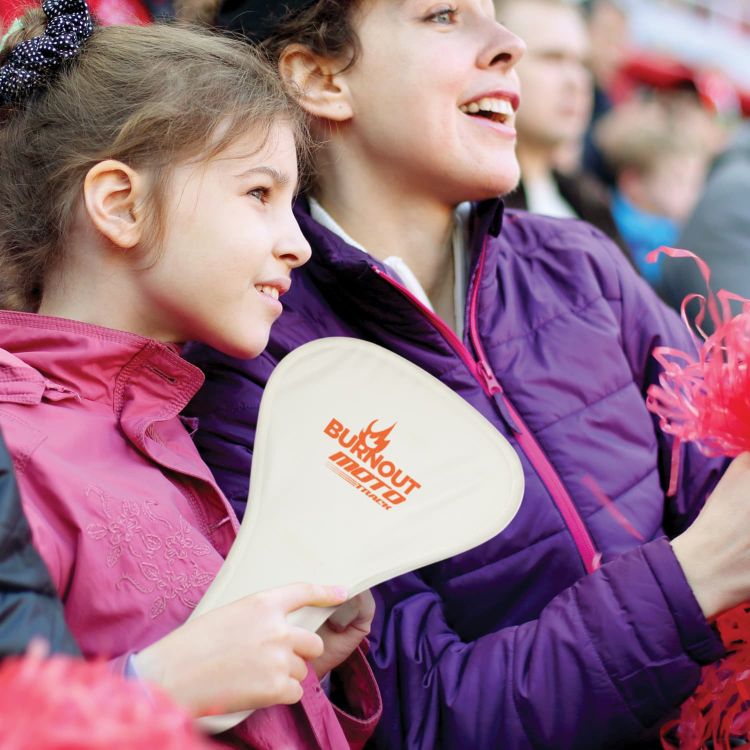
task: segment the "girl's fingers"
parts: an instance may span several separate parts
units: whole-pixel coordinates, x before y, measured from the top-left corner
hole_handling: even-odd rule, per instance
[[[370,591],[366,590],[343,604],[328,618],[327,623],[331,630],[338,633],[344,632],[348,628],[353,625],[362,629],[368,629],[375,613],[375,602]]]
[[[347,599],[347,591],[341,587],[302,583],[296,583],[266,592],[266,596],[270,597],[276,600],[284,612],[288,613],[306,606],[328,607],[339,605]]]
[[[276,702],[283,704],[291,704],[296,703],[302,698],[303,692],[303,688],[299,681],[290,677],[288,680],[286,688],[282,692]]]
[[[301,658],[308,661],[318,658],[324,652],[324,644],[322,639],[316,634],[305,630],[301,628],[292,628],[291,641],[293,650],[296,655]]]
[[[346,602],[336,609],[328,619],[327,622],[334,632],[343,632],[359,615],[359,607],[358,596]]]
[[[295,655],[291,657],[290,664],[290,676],[301,683],[306,678],[308,670],[307,662],[298,656]]]

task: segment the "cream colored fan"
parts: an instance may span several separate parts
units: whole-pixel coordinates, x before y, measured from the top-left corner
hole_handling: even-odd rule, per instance
[[[300,581],[341,585],[354,595],[385,580],[473,548],[499,533],[512,520],[520,505],[524,485],[521,464],[509,443],[471,406],[436,379],[408,361],[374,344],[350,338],[327,338],[308,343],[286,356],[273,372],[263,395],[257,428],[247,512],[237,538],[221,570],[194,612],[193,617],[255,592]],[[307,607],[289,615],[295,624],[315,632],[331,614],[331,609]],[[224,731],[250,714],[241,712],[223,716],[204,717],[200,723],[211,732]]]

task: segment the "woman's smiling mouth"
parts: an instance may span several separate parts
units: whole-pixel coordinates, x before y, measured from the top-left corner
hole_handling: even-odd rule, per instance
[[[506,98],[486,96],[481,98],[459,106],[460,111],[466,114],[474,116],[483,117],[502,124],[507,124],[514,114],[514,108],[511,102]]]

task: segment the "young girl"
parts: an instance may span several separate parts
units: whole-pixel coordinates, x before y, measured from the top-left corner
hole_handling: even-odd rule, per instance
[[[741,457],[697,516],[724,466],[688,448],[682,455],[677,493],[667,498],[671,444],[658,430],[643,402],[659,370],[650,353],[656,344],[691,345],[680,323],[629,268],[620,251],[589,225],[507,212],[494,197],[512,190],[518,178],[514,122],[520,95],[515,69],[523,43],[495,20],[490,0],[299,0],[292,4],[238,0],[219,9],[218,22],[264,43],[309,114],[322,146],[313,190],[297,207],[297,217],[313,249],[312,262],[294,272],[294,285],[266,353],[254,361],[235,359],[198,346],[190,356],[209,376],[191,411],[202,419],[197,442],[236,507],[246,498],[248,465],[262,385],[280,357],[310,339],[344,334],[374,341],[417,363],[459,393],[514,443],[525,470],[526,490],[520,512],[504,533],[479,548],[381,586],[370,654],[386,705],[375,743],[381,748],[557,748],[609,748],[635,745],[692,691],[703,665],[719,658],[723,648],[706,618],[750,595],[749,460]]]
[[[259,355],[282,308],[277,298],[289,289],[289,272],[311,254],[290,210],[298,179],[296,149],[305,143],[300,117],[271,70],[246,45],[175,27],[93,27],[83,0],[46,0],[44,12],[29,12],[5,40],[0,59],[0,247],[3,269],[0,326],[0,420],[14,463],[35,540],[64,603],[67,622],[85,656],[112,655],[113,666],[157,683],[194,714],[260,708],[235,734],[240,745],[264,748],[339,748],[362,745],[379,714],[378,693],[358,646],[372,619],[371,599],[361,597],[351,626],[321,637],[287,625],[284,614],[302,606],[340,604],[346,594],[337,588],[301,584],[248,597],[183,625],[220,566],[236,535],[237,519],[194,448],[179,413],[201,385],[203,375],[179,356],[178,342],[198,338],[234,357]],[[348,709],[334,709],[317,681],[342,662],[331,687]]]

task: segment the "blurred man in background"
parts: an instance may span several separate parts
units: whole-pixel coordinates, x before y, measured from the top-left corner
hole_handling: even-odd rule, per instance
[[[527,43],[527,51],[517,67],[521,85],[521,104],[516,121],[518,136],[517,154],[521,167],[521,182],[517,191],[505,199],[509,206],[557,217],[580,218],[590,222],[619,242],[619,237],[609,208],[607,191],[593,179],[576,171],[564,174],[557,169],[562,153],[570,164],[570,154],[580,151],[592,108],[593,82],[588,66],[590,46],[586,25],[580,10],[562,0],[496,0],[497,19]]]

